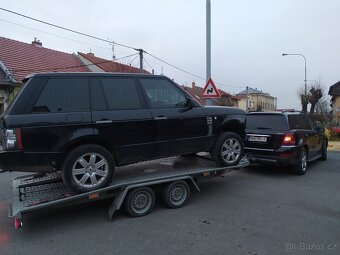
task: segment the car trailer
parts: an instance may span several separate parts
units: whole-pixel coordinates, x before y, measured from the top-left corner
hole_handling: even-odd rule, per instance
[[[166,206],[170,208],[178,208],[184,206],[190,195],[190,189],[189,185],[200,192],[197,182],[202,179],[219,176],[223,176],[234,169],[239,169],[249,165],[249,160],[243,158],[238,165],[231,167],[216,167],[215,163],[208,157],[196,155],[187,157],[175,157],[138,163],[132,165],[121,167],[115,169],[114,179],[109,186],[93,191],[80,194],[74,193],[67,189],[63,183],[59,172],[44,174],[33,174],[19,177],[12,180],[13,198],[12,202],[9,206],[9,217],[13,217],[16,229],[21,228],[23,221],[23,216],[28,213],[43,209],[59,207],[112,198],[113,201],[108,211],[108,220],[112,221],[114,213],[124,205],[128,214],[134,217],[144,216],[152,211],[155,203],[155,190],[161,190],[162,199]]]

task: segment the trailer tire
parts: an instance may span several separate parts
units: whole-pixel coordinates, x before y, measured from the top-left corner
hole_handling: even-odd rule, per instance
[[[82,193],[96,190],[105,187],[111,181],[114,172],[115,164],[113,157],[110,152],[103,147],[98,145],[92,144],[85,145],[79,146],[70,151],[67,156],[64,162],[62,169],[62,178],[67,187],[68,188],[77,193]]]
[[[190,196],[190,188],[186,181],[176,181],[170,183],[166,185],[162,192],[162,199],[164,204],[169,208],[173,209],[183,207],[189,198]]]
[[[125,199],[125,209],[128,214],[133,217],[139,217],[144,216],[148,214],[153,210],[155,203],[155,195],[153,190],[149,187],[140,187],[142,188],[137,188],[130,190],[126,198]]]
[[[211,156],[217,165],[223,167],[227,167],[237,165],[240,161],[243,155],[244,149],[244,144],[242,138],[237,134],[233,132],[226,132],[219,135],[211,151]]]

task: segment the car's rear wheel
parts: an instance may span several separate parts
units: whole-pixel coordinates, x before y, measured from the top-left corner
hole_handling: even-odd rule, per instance
[[[325,161],[327,160],[327,150],[328,144],[326,140],[325,140],[322,146],[321,155],[321,156],[320,160]]]
[[[95,190],[104,187],[111,181],[115,166],[114,160],[110,152],[103,147],[98,145],[91,144],[89,145],[84,145],[77,147],[70,152],[67,156],[64,162],[62,170],[62,174],[63,180],[67,186],[72,190],[78,193],[82,193]]]
[[[243,141],[239,135],[235,133],[231,132],[226,132],[219,135],[219,136],[216,141],[212,150],[211,151],[211,156],[218,166],[225,167],[237,165],[240,161],[242,157],[244,149],[244,145]]]
[[[302,147],[299,153],[297,162],[295,166],[293,166],[293,172],[298,175],[304,175],[306,173],[308,164],[308,153],[306,149],[306,148]]]

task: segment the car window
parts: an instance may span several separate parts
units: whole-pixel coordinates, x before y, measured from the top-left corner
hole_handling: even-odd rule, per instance
[[[309,120],[306,116],[299,114],[289,115],[288,117],[290,128],[291,129],[304,129],[308,130],[312,129],[311,126],[311,124]]]
[[[33,112],[67,112],[86,111],[90,111],[89,88],[87,79],[81,79],[63,78],[59,79],[49,79],[46,84],[37,101],[33,109]]]
[[[187,102],[187,98],[183,92],[169,81],[165,79],[147,79],[143,78],[139,80],[148,98],[151,108],[182,108],[186,106]]]
[[[246,128],[255,130],[258,129],[263,129],[263,130],[267,129],[284,131],[288,130],[288,127],[287,122],[284,116],[283,115],[273,114],[249,114],[247,115],[246,124]]]
[[[113,110],[134,109],[138,109],[143,108],[138,93],[136,85],[133,79],[125,78],[102,78],[93,83],[92,92],[93,110]]]

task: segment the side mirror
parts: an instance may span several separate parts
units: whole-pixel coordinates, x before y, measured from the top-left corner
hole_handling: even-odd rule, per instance
[[[194,106],[195,108],[195,102],[190,98],[188,98],[187,101],[187,108],[192,109]]]

